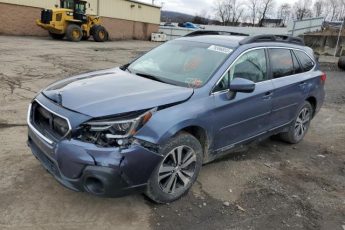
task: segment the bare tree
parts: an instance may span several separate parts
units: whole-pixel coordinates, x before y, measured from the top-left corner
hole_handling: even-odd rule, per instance
[[[329,9],[329,14],[330,14],[329,18],[331,21],[336,20],[341,20],[343,16],[343,12],[345,3],[344,0],[329,0],[329,5],[328,3]]]
[[[244,7],[243,4],[241,4],[239,0],[217,0],[216,3],[215,8],[216,14],[220,19],[223,23],[225,25],[238,25],[239,22],[244,11]]]
[[[259,27],[262,27],[263,25],[263,21],[273,8],[274,4],[274,0],[261,0],[259,10]]]
[[[290,20],[291,14],[291,5],[286,3],[286,4],[281,5],[278,9],[277,17],[280,19],[282,19],[283,26],[286,26],[287,22]]]
[[[337,11],[339,1],[335,0],[330,0],[329,3],[330,8],[331,12],[331,20],[332,22],[335,18]]]
[[[342,0],[340,4],[341,4],[341,9],[339,17],[339,20],[343,21],[344,19],[345,21],[345,0]]]
[[[239,2],[241,1],[235,0],[228,0],[228,5],[227,5],[230,10],[231,19],[230,20],[231,24],[236,25],[237,25],[243,13],[244,9],[243,4]]]
[[[315,17],[321,17],[323,15],[325,6],[325,2],[322,0],[317,0],[314,4],[313,9],[314,7],[314,13]]]
[[[312,13],[309,7],[310,5],[310,0],[300,0],[294,4],[293,8],[295,13],[295,17],[297,20],[301,20],[305,18],[313,16],[312,15]]]
[[[254,27],[255,25],[255,21],[256,23],[257,16],[259,9],[259,1],[261,0],[248,0],[247,5],[251,12],[251,16],[250,14],[252,24],[253,24]]]
[[[216,16],[219,17],[220,21],[225,25],[226,21],[227,13],[226,7],[225,9],[223,0],[218,0],[216,1],[215,2],[215,6],[214,8],[216,12]]]

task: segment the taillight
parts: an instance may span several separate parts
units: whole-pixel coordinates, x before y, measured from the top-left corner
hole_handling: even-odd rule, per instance
[[[327,77],[326,73],[323,73],[321,76],[321,81],[324,83],[326,81]]]

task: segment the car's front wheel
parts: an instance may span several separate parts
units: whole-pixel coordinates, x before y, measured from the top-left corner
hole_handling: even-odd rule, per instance
[[[187,133],[182,132],[170,140],[166,145],[162,147],[160,152],[164,155],[163,159],[153,172],[148,182],[146,194],[150,199],[158,203],[168,203],[178,199],[188,192],[188,191],[196,180],[202,165],[202,159],[203,151],[200,142],[193,136]]]
[[[285,141],[292,144],[295,144],[299,142],[303,139],[307,132],[309,128],[310,122],[312,118],[313,112],[313,108],[310,103],[307,100],[300,109],[294,121],[291,125],[288,132],[284,133],[281,134],[281,138]]]

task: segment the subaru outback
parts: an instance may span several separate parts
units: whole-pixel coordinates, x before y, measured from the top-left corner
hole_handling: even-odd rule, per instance
[[[203,34],[183,37],[163,44],[124,66],[79,75],[56,82],[41,91],[33,100],[29,106],[27,119],[28,127],[28,144],[35,156],[42,164],[61,184],[75,191],[83,191],[100,196],[112,197],[125,195],[134,192],[143,192],[152,200],[159,203],[171,202],[186,194],[196,180],[202,165],[231,152],[245,144],[277,135],[286,142],[295,144],[301,141],[307,132],[312,119],[323,104],[326,75],[320,71],[318,63],[311,49],[305,46],[301,39],[287,36],[264,35],[247,37]]]

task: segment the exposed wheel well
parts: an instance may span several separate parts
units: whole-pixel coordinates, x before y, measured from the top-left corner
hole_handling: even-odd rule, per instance
[[[186,132],[192,135],[199,140],[200,143],[203,149],[204,159],[207,155],[207,152],[209,144],[209,143],[206,131],[202,128],[198,126],[190,126],[180,130]]]
[[[316,98],[312,96],[306,99],[306,101],[307,101],[312,105],[313,111],[313,117],[314,115],[316,110],[317,104]]]

